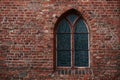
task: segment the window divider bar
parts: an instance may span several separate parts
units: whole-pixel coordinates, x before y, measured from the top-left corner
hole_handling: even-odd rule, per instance
[[[88,33],[73,33],[76,34],[90,34]]]
[[[58,50],[57,48],[57,51],[73,51],[71,50]]]

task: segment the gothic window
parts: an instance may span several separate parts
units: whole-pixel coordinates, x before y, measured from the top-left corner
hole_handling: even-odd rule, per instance
[[[65,67],[70,68],[87,67],[89,66],[89,57],[88,40],[89,34],[84,20],[81,16],[81,15],[73,11],[72,13],[72,11],[70,12],[65,14],[65,16],[63,13],[63,16],[58,22],[56,26],[55,33],[55,61],[56,61],[55,64],[56,68],[61,68]]]

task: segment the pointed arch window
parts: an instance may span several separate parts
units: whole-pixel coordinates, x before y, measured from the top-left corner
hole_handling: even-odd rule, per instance
[[[85,23],[83,17],[82,19],[81,15],[73,11],[65,14],[63,14],[63,15],[58,22],[56,26],[55,33],[55,55],[56,53],[55,60],[55,64],[56,68],[61,68],[66,67],[70,68],[85,67],[89,67],[89,51],[88,46],[89,46],[88,44],[89,34]]]

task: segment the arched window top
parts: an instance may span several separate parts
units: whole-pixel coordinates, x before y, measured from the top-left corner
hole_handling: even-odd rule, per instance
[[[69,14],[67,17],[69,21],[73,24],[78,17],[78,15],[74,14]]]
[[[58,26],[57,33],[70,33],[70,28],[68,23],[67,20],[63,19],[59,22]]]
[[[79,19],[76,24],[75,27],[75,33],[88,33],[88,31],[85,23],[83,19]]]
[[[74,29],[76,30],[73,32],[78,33],[84,33],[82,32],[88,33],[89,31],[87,27],[84,19],[80,13],[76,10],[75,9],[71,9],[67,11],[60,16],[55,25],[54,31],[58,33],[60,32],[55,30],[60,30],[61,32],[59,33],[63,33],[64,31],[65,30],[66,33],[70,32],[71,28],[72,27],[76,27]],[[76,29],[78,28],[82,29],[80,30]],[[62,24],[63,24],[65,25],[63,27]],[[67,23],[65,24],[63,23]],[[69,25],[69,29],[68,27]],[[62,29],[64,28],[64,30]],[[83,26],[80,26],[81,25]]]

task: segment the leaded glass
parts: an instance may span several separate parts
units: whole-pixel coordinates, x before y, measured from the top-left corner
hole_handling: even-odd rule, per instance
[[[70,33],[70,28],[68,22],[64,19],[62,19],[58,25],[57,33]]]
[[[57,35],[57,66],[62,66],[66,67],[71,66],[71,45],[70,38],[71,40],[70,28],[68,22],[64,19],[62,20],[61,21],[58,26]]]
[[[62,66],[66,67],[71,66],[71,52],[69,51],[58,51],[57,56],[57,66]]]
[[[68,16],[67,17],[72,24],[75,20],[76,20],[78,16],[74,14],[72,14]]]
[[[60,50],[70,50],[70,44],[71,46],[70,40],[70,36],[71,38],[70,34],[57,34],[57,49]]]
[[[75,51],[75,66],[78,67],[87,67],[88,65],[88,51]]]
[[[88,50],[88,34],[75,34],[74,36],[75,46],[75,50]]]
[[[88,32],[85,24],[83,20],[81,18],[77,23],[75,27],[74,39],[74,43],[75,49],[74,47],[75,51],[75,66],[79,67],[83,67],[88,66]]]
[[[87,28],[83,20],[81,18],[77,23],[75,27],[75,33],[88,33]]]
[[[88,33],[86,25],[83,19],[79,19],[79,16],[75,14],[73,14],[73,13],[65,17],[58,23],[56,35],[56,53],[57,67],[68,67],[72,66],[79,67],[88,67],[89,65],[89,61],[88,46]],[[74,26],[73,24],[74,22]],[[74,33],[74,37],[73,35]],[[74,57],[74,61],[73,59]],[[75,22],[76,21],[78,22]]]

